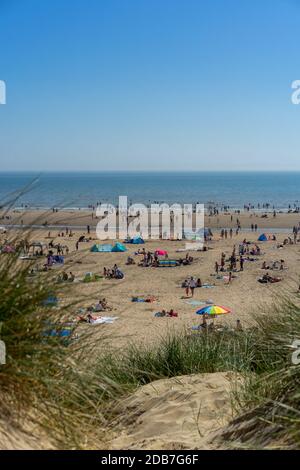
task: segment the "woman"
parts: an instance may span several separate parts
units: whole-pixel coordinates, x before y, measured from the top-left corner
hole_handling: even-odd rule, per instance
[[[196,283],[193,277],[191,277],[189,285],[190,285],[191,295],[193,298],[194,294],[194,290],[196,287]]]
[[[185,291],[187,298],[189,295],[190,281],[188,280],[186,280],[186,284]]]

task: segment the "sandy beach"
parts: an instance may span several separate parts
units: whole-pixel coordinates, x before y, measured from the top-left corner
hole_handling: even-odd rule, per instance
[[[274,219],[270,213],[268,219],[262,219],[243,213],[238,215],[243,230],[237,236],[234,229],[232,238],[222,239],[216,226],[235,226],[236,213],[231,223],[231,215],[222,215],[208,218],[207,223],[212,228],[214,236],[208,244],[208,250],[204,252],[196,251],[192,253],[194,260],[191,265],[168,268],[140,267],[138,263],[143,257],[134,253],[144,247],[146,251],[154,252],[158,248],[168,251],[169,260],[185,257],[185,252],[179,251],[185,248],[185,241],[155,240],[146,241],[145,245],[126,245],[128,251],[124,253],[94,253],[89,250],[98,241],[89,216],[79,210],[80,214],[71,212],[47,215],[48,224],[82,225],[91,223],[91,232],[88,236],[85,230],[73,230],[73,238],[58,236],[60,229],[35,229],[30,234],[31,239],[49,243],[49,230],[54,245],[59,243],[68,248],[70,253],[66,255],[64,267],[52,267],[53,272],[62,270],[75,273],[75,282],[70,288],[70,297],[82,295],[83,299],[78,306],[83,308],[96,303],[104,296],[113,310],[108,314],[119,318],[112,324],[88,326],[98,335],[109,333],[111,343],[119,346],[132,341],[137,342],[151,341],[170,330],[191,327],[199,324],[200,318],[194,313],[208,302],[228,307],[233,313],[221,316],[216,320],[217,324],[235,324],[236,320],[240,319],[244,327],[250,326],[253,316],[264,311],[269,303],[273,302],[277,295],[295,292],[298,287],[300,254],[298,244],[286,245],[278,250],[277,246],[287,237],[286,231],[292,236],[291,226],[298,225],[300,218],[299,214],[278,214]],[[220,263],[222,251],[229,259],[234,245],[237,247],[245,239],[253,245],[257,243],[261,249],[261,256],[251,256],[255,261],[245,261],[243,273],[239,271],[239,263],[237,263],[237,272],[234,272],[232,282],[228,285],[228,272],[220,273],[217,278],[214,271],[216,261]],[[260,268],[265,260],[267,264],[284,259],[285,270],[270,272],[283,278],[281,282],[273,284],[260,284],[257,279],[266,272]],[[102,276],[104,267],[112,268],[116,263],[125,275],[124,279],[102,279],[95,283],[85,284],[80,281],[88,271]],[[181,286],[182,282],[192,276],[210,287],[196,288],[193,299],[185,297],[185,290]],[[271,227],[276,235],[277,241],[257,242],[258,236],[263,230],[263,224]],[[178,314],[178,318],[158,318],[153,315],[163,309],[167,310],[174,309]],[[40,219],[40,214],[32,212],[21,215],[25,224],[33,223],[34,218]],[[150,303],[136,303],[131,301],[133,296],[141,297],[154,296],[157,300]],[[80,243],[76,252],[76,242],[82,233],[91,239],[87,242]],[[259,227],[257,233],[248,229],[255,219]],[[128,256],[132,257],[137,264],[126,266]],[[13,214],[10,224],[16,223],[20,214]],[[14,230],[7,234],[3,234],[2,239],[10,237]],[[40,265],[46,261],[44,259],[36,261]],[[76,308],[72,319],[76,318]],[[66,303],[69,298],[61,300]]]
[[[291,227],[299,223],[299,214],[279,214],[276,218],[258,219],[260,229],[256,232],[248,229],[254,219],[247,214],[239,214],[242,231],[222,239],[219,230],[215,228],[218,223],[230,226],[231,216],[223,215],[209,220],[213,233],[212,239],[205,244],[207,251],[190,251],[193,261],[190,265],[171,267],[142,267],[137,265],[144,257],[137,251],[144,249],[153,253],[157,249],[167,250],[169,260],[185,257],[185,241],[151,240],[142,245],[126,244],[127,252],[91,253],[92,246],[99,241],[91,224],[90,235],[84,229],[74,229],[72,237],[66,236],[59,227],[64,220],[64,226],[78,225],[78,216],[83,225],[91,223],[89,214],[57,213],[46,218],[55,228],[38,228],[31,230],[13,228],[0,235],[2,243],[27,235],[31,241],[58,244],[64,247],[64,265],[51,267],[51,275],[57,276],[63,271],[75,274],[75,281],[69,284],[68,290],[58,291],[59,304],[63,306],[75,302],[62,321],[77,321],[79,313],[105,297],[111,309],[97,315],[117,318],[112,324],[96,324],[80,323],[77,329],[78,339],[87,332],[92,335],[94,359],[100,355],[105,344],[114,350],[122,350],[131,343],[148,345],[158,341],[169,333],[185,330],[191,334],[198,334],[191,329],[200,324],[203,318],[196,314],[197,310],[209,304],[220,305],[230,309],[231,313],[217,317],[213,322],[216,327],[235,328],[238,319],[244,329],[252,326],[256,315],[271,315],[270,305],[283,295],[289,295],[298,302],[296,293],[299,285],[300,241],[296,244],[282,244],[288,235],[293,239]],[[126,400],[119,411],[119,420],[108,433],[108,441],[104,445],[112,449],[172,449],[215,448],[214,434],[229,422],[232,413],[229,382],[226,374],[202,374],[155,382],[140,389]],[[240,271],[239,258],[231,282],[228,282],[229,271],[215,273],[215,262],[220,263],[222,253],[225,253],[226,267],[235,245],[238,254],[239,245],[246,239],[250,249],[256,246],[260,247],[261,255],[245,256],[243,271]],[[125,277],[121,280],[101,278],[96,282],[82,283],[87,272],[102,276],[104,267],[110,269],[116,264],[122,271]],[[203,287],[195,289],[193,298],[185,294],[182,282],[191,276],[201,279]],[[261,225],[268,222],[277,240],[257,241],[262,229]],[[268,265],[284,259],[284,270],[262,270],[263,262]],[[274,277],[280,277],[281,282],[262,284],[257,280],[267,272]],[[178,317],[156,317],[155,313],[172,309],[178,313]],[[132,297],[155,297],[153,302],[132,302]],[[32,223],[37,213],[23,215],[24,225]],[[36,258],[35,265],[42,267],[46,261],[45,256]],[[25,440],[24,447],[33,448],[36,444]],[[76,243],[83,234],[88,241],[80,242],[76,250]],[[19,214],[7,221],[11,224],[17,223]],[[134,258],[135,264],[127,265],[128,256]],[[199,410],[203,405],[204,409],[198,417]],[[29,263],[25,259],[19,263]],[[202,431],[199,439],[199,426]]]
[[[50,210],[12,210],[5,213],[5,217],[0,220],[0,225],[18,225],[39,226],[45,224],[49,227],[61,227],[59,228],[72,227],[85,231],[88,224],[91,228],[95,228],[100,219],[97,218],[95,212],[79,209],[67,210],[63,208],[54,213]],[[205,214],[205,226],[214,229],[231,228],[235,230],[238,218],[242,230],[251,230],[251,225],[257,225],[257,230],[262,231],[269,229],[276,232],[276,229],[287,231],[291,231],[292,227],[296,225],[300,222],[300,214],[286,211],[280,212],[276,212],[276,217],[273,216],[273,211],[243,211],[237,212],[234,211],[226,213],[221,212],[217,215],[210,216]]]

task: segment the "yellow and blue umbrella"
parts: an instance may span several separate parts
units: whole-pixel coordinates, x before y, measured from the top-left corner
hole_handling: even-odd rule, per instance
[[[205,307],[204,307],[197,311],[196,314],[201,315],[220,315],[227,314],[231,312],[230,310],[222,306],[214,305],[210,305]]]

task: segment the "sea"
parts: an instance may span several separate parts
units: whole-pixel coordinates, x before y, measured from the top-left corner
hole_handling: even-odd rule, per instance
[[[268,204],[278,210],[292,209],[300,206],[300,172],[151,172],[48,172],[44,173],[24,172],[0,172],[0,206],[9,202],[15,208],[38,209],[47,209],[55,207],[70,209],[84,208],[90,208],[98,204],[105,203],[117,204],[119,196],[128,196],[128,204],[137,203],[149,204],[153,203],[204,204],[207,206],[220,207],[227,206],[231,209],[241,209],[246,205],[252,205],[256,208]]]

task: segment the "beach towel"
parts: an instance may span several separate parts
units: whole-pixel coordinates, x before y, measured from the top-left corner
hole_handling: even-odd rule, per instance
[[[88,322],[93,325],[102,324],[112,324],[116,319],[117,321],[118,317],[100,317],[94,320],[93,319]]]
[[[179,266],[179,262],[175,260],[170,260],[166,259],[168,260],[159,260],[158,263],[158,267],[174,267]]]
[[[206,303],[205,301],[190,300],[186,302],[186,303],[190,305],[195,306],[205,305]]]
[[[86,273],[82,281],[83,282],[85,283],[94,282],[100,281],[103,277],[103,276],[98,275],[91,272],[90,273]]]
[[[204,284],[200,287],[203,288],[207,288],[208,289],[216,287],[214,285]]]

